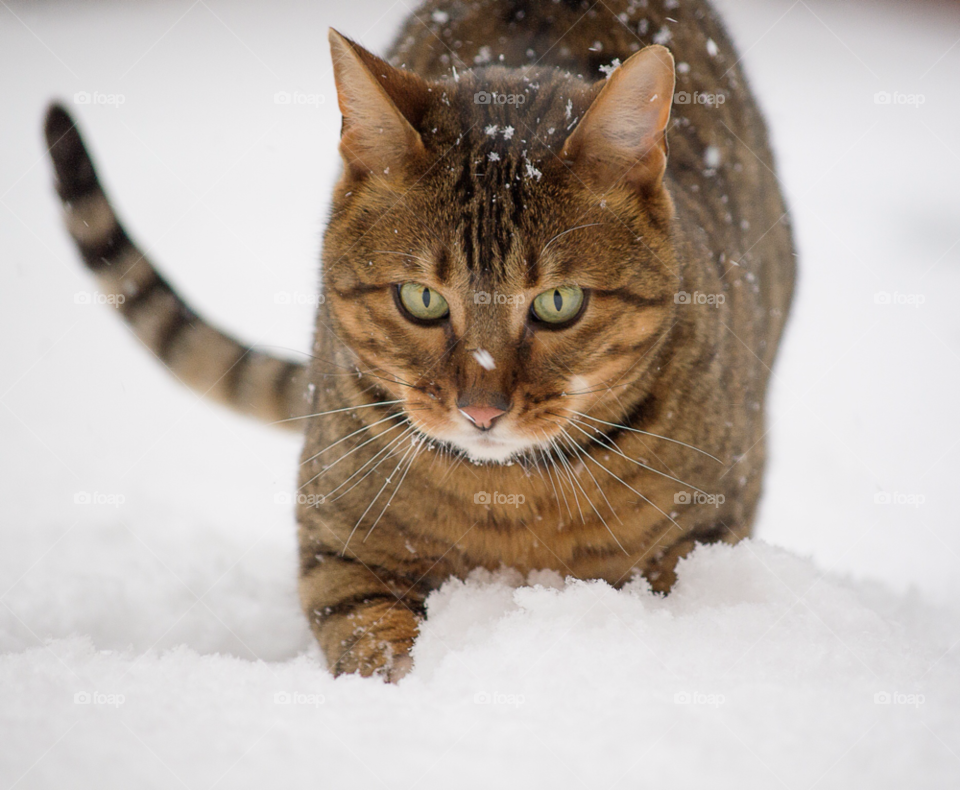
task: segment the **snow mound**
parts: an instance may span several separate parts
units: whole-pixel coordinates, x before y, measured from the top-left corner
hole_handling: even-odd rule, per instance
[[[0,778],[21,788],[62,786],[117,787],[379,787],[701,787],[707,775],[711,787],[952,787],[959,779],[960,668],[953,644],[958,614],[876,586],[838,578],[783,550],[750,540],[737,546],[702,547],[681,564],[675,592],[663,598],[637,580],[622,590],[539,571],[526,580],[509,571],[450,581],[428,599],[428,620],[415,647],[415,670],[396,687],[355,677],[331,678],[315,646],[283,626],[271,632],[291,654],[270,662],[206,652],[204,640],[170,649],[105,650],[89,636],[61,636],[0,657],[4,746],[0,755]],[[243,583],[243,575],[224,595],[218,618],[228,631],[242,630],[247,606],[254,620],[274,620],[282,606],[296,607],[290,590]],[[0,623],[8,645],[22,625],[14,614],[16,595]],[[133,574],[126,583],[115,578],[117,601],[140,584]],[[60,603],[80,610],[82,600]],[[95,608],[111,606],[99,596]]]

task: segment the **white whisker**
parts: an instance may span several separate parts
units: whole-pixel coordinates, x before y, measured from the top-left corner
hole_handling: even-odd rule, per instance
[[[365,543],[372,533],[382,517],[391,504],[398,491],[399,491],[408,473],[416,460],[424,445],[423,442],[417,445],[416,450],[410,460],[403,472],[401,477],[386,504],[375,521],[371,526],[365,536],[362,542]]]
[[[362,409],[371,408],[378,406],[385,406],[404,402],[401,399],[390,401],[379,401],[374,403],[361,405],[357,406],[345,407],[324,412],[282,419],[269,423],[271,425],[283,423],[297,420],[306,419]]]
[[[603,223],[590,223],[570,228],[557,234],[548,241],[543,247],[540,252],[539,257],[543,256],[549,246],[555,241],[561,237],[569,233],[580,229],[597,226],[599,226]]]
[[[575,485],[574,475],[571,466],[563,453],[562,449],[557,445],[555,440],[550,441],[556,451],[558,459],[564,468],[572,490],[578,510],[580,514],[582,523],[585,523],[585,518],[580,504]]]
[[[392,448],[402,442],[404,438],[415,432],[415,428],[410,426],[402,433],[393,439],[360,467],[349,477],[325,495],[325,499],[333,502],[337,501],[358,486],[368,477],[375,472],[383,462],[397,455],[403,451],[392,452]],[[334,499],[329,500],[329,497],[349,482],[380,456],[384,456],[355,483]]]
[[[397,428],[409,422],[408,420],[404,420],[389,427],[382,432],[366,440],[338,458],[332,463],[325,467],[318,473],[299,487],[298,491],[302,490],[305,486],[313,482],[321,477],[343,460],[358,450],[374,441],[385,436]]]
[[[587,466],[583,465],[585,469],[590,476],[608,507],[620,523],[623,523],[607,498],[601,486]],[[562,426],[558,426],[568,440],[570,448],[579,456],[587,455],[586,451],[578,447],[572,436]]]
[[[702,454],[717,462],[722,464],[722,461],[709,453],[699,448],[681,441],[646,431],[619,424],[608,422],[574,410],[568,409],[564,409],[579,416],[613,427],[659,439],[686,447]]]
[[[642,468],[693,490],[706,496],[707,492],[670,474],[663,472],[626,455],[617,445],[604,434],[598,431],[603,438],[607,440],[611,444],[603,443],[579,427],[579,421],[573,420],[570,424],[597,444],[616,453],[621,457]],[[597,431],[593,426],[583,423],[585,425]]]
[[[380,496],[392,480],[392,478],[406,458],[407,455],[417,447],[412,444],[404,453],[402,458],[398,462],[393,471],[386,478],[383,485],[372,499],[349,534],[347,539],[341,552],[341,556],[344,556],[350,541],[365,517]]]
[[[388,421],[405,416],[402,412],[398,412],[374,423],[364,426],[334,442],[309,458],[301,462],[301,466],[314,460],[333,447],[360,433],[362,433]]]
[[[644,495],[631,486],[588,453],[586,457],[588,458],[605,471],[629,490],[634,493],[650,505],[664,516],[673,524],[679,528],[677,522],[668,514]]]

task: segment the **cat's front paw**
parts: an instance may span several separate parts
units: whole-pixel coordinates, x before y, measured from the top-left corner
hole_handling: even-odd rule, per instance
[[[357,673],[365,677],[378,676],[389,682],[397,682],[413,668],[410,652],[418,632],[419,618],[399,602],[384,600],[361,604],[348,614],[331,617],[320,628],[319,639],[331,669],[335,675]]]

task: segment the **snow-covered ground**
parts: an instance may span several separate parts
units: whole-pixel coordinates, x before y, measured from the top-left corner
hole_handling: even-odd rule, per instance
[[[0,787],[528,787],[947,788],[960,786],[960,524],[957,517],[960,435],[955,411],[960,375],[960,41],[960,6],[945,3],[812,0],[721,1],[771,124],[802,253],[799,297],[775,378],[771,420],[771,466],[755,542],[700,550],[682,566],[676,592],[667,598],[542,575],[523,588],[509,574],[448,585],[429,601],[430,622],[416,645],[416,669],[398,686],[326,675],[296,603],[293,509],[275,498],[294,487],[297,440],[236,418],[176,387],[105,307],[83,301],[94,290],[60,227],[39,131],[47,98],[86,92],[94,100],[74,107],[126,222],[184,294],[204,312],[251,342],[303,351],[308,347],[317,256],[339,125],[325,39],[328,24],[381,49],[408,10],[407,1],[237,3],[220,0],[40,4],[7,0],[0,9],[0,327]],[[280,91],[307,97],[299,104],[276,104]],[[83,491],[111,504],[77,504]]]

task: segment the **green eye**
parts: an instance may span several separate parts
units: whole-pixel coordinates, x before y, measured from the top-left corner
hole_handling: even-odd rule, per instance
[[[583,303],[584,295],[582,289],[577,286],[567,286],[551,289],[540,294],[533,301],[532,309],[536,318],[544,322],[552,324],[560,324],[569,321],[577,316]]]
[[[399,299],[404,309],[413,317],[425,321],[435,321],[446,317],[449,313],[449,307],[445,299],[436,291],[419,283],[407,282],[399,286]]]

